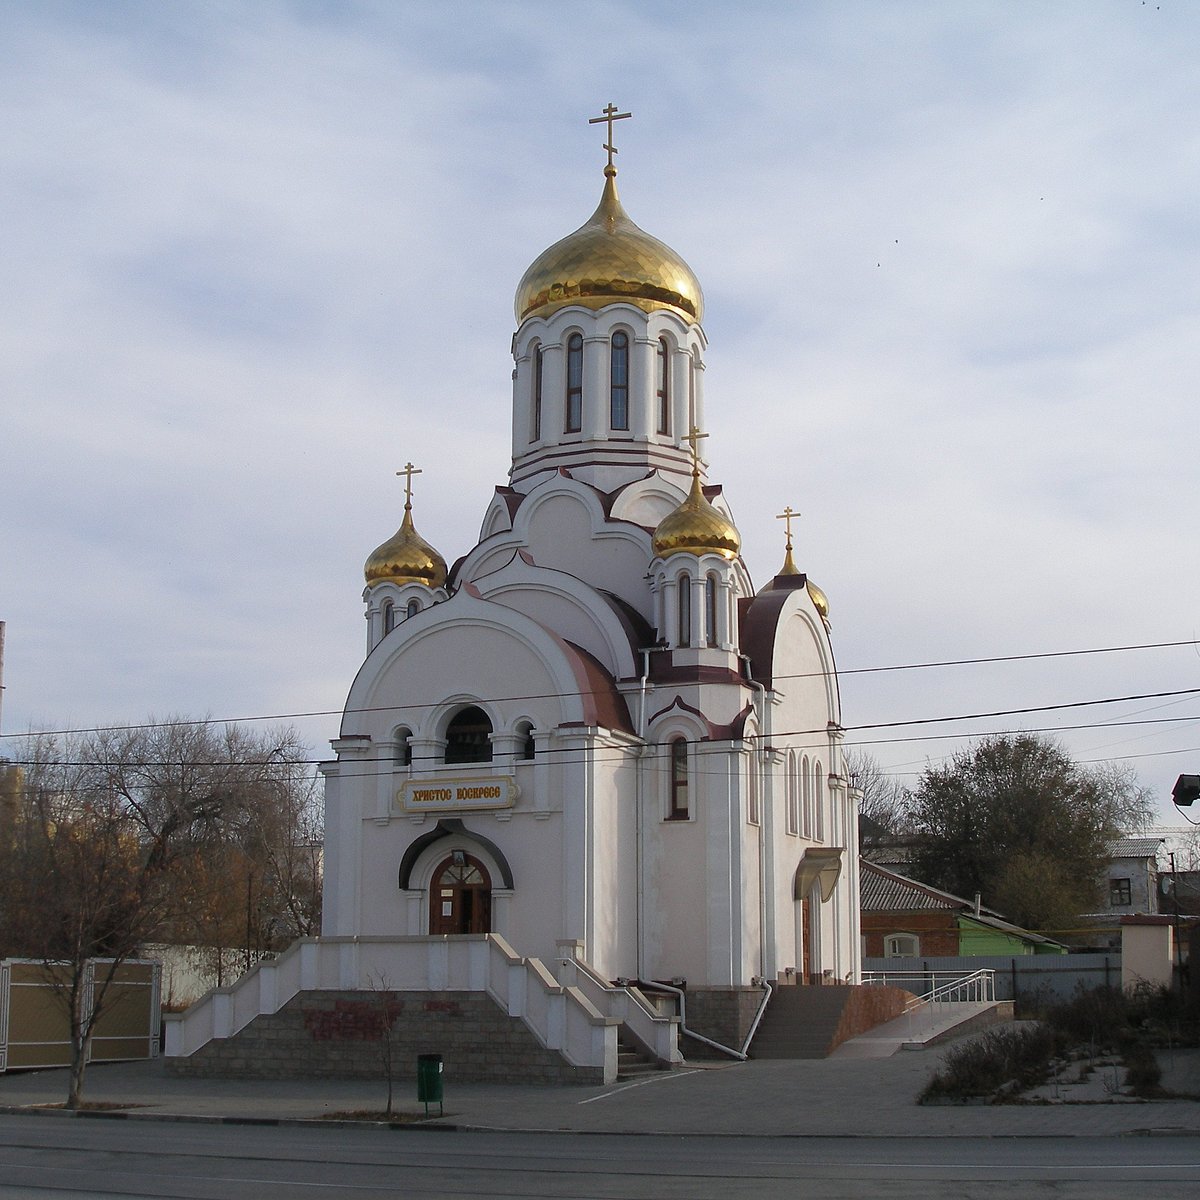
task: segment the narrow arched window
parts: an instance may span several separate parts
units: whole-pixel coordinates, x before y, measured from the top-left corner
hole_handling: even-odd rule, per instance
[[[405,727],[400,727],[392,734],[395,745],[393,763],[398,766],[411,766],[412,762],[411,730]]]
[[[582,419],[583,361],[583,339],[581,334],[575,333],[569,337],[567,345],[567,362],[564,433],[580,432]]]
[[[787,833],[794,836],[800,834],[800,779],[795,754],[791,753],[788,759],[788,775],[786,791],[787,810],[786,817],[786,823]]]
[[[535,347],[533,365],[533,380],[531,442],[536,442],[541,439],[542,405],[544,368],[543,347],[539,344]]]
[[[815,836],[817,841],[825,841],[826,833],[825,810],[822,767],[817,760],[814,764],[813,785],[815,820]]]
[[[689,357],[688,386],[689,429],[697,425],[696,401],[696,391],[697,383],[696,379],[697,363],[695,351]]]
[[[676,738],[670,744],[670,802],[668,819],[677,820],[687,819],[689,815],[688,779],[688,746],[685,738]]]
[[[446,764],[467,764],[488,763],[492,762],[491,723],[485,712],[477,706],[469,706],[459,711],[451,721],[447,729],[445,759]]]
[[[391,632],[394,628],[396,623],[395,608],[391,600],[384,602],[382,613],[383,617],[383,631],[385,635]]]
[[[622,331],[615,331],[611,339],[610,364],[610,427],[615,430],[629,430],[629,340],[627,334]]]
[[[522,722],[517,728],[518,735],[522,740],[520,755],[523,760],[529,761],[535,759],[536,749],[532,723]]]
[[[705,578],[705,634],[706,644],[711,647],[717,645],[717,597],[718,593],[716,576],[710,573]]]
[[[802,832],[804,837],[811,838],[813,833],[811,783],[809,761],[806,755],[801,762],[802,812]]]
[[[657,352],[657,385],[656,392],[657,414],[657,433],[664,435],[670,435],[670,387],[669,383],[670,367],[670,348],[666,338],[659,338]]]
[[[414,598],[408,602],[406,610],[406,618],[411,618],[421,611],[421,606],[418,599]]]
[[[678,645],[686,647],[691,645],[691,580],[689,575],[685,573],[678,578]]]

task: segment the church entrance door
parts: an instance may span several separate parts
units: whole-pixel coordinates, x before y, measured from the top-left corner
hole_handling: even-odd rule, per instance
[[[430,916],[429,931],[431,935],[453,935],[486,933],[491,931],[491,883],[487,870],[481,862],[461,851],[456,851],[437,867],[432,876],[430,888]]]
[[[806,897],[800,904],[800,932],[802,963],[801,974],[801,980],[805,985],[811,982],[811,944],[810,901]]]

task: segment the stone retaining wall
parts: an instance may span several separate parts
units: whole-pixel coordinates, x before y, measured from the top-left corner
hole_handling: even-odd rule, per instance
[[[601,1068],[573,1067],[555,1051],[544,1049],[521,1019],[507,1015],[485,992],[405,992],[313,991],[300,993],[276,1013],[260,1016],[232,1038],[214,1039],[190,1056],[166,1058],[167,1070],[181,1076],[258,1078],[349,1077],[385,1078],[385,1037],[390,1033],[394,1080],[415,1080],[418,1054],[441,1053],[447,1082],[603,1083]]]
[[[740,1050],[764,997],[763,989],[759,987],[719,987],[715,988],[688,988],[685,993],[687,1028],[732,1049]],[[695,1059],[709,1057],[729,1058],[692,1038],[681,1037],[681,1047],[686,1057]]]

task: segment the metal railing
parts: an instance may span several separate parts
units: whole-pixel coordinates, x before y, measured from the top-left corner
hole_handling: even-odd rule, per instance
[[[990,969],[980,969],[965,975],[959,972],[894,972],[884,971],[863,973],[862,982],[867,985],[895,986],[911,993],[916,998],[907,1008],[939,1003],[963,1003],[967,1002],[990,1003],[995,1001],[995,972]]]

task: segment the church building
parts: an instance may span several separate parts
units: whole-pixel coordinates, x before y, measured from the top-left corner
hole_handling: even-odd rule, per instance
[[[857,983],[860,969],[856,803],[844,769],[841,718],[827,598],[794,561],[790,507],[783,567],[756,591],[731,509],[710,470],[721,449],[709,436],[704,378],[708,351],[701,284],[682,256],[631,221],[618,197],[612,123],[624,116],[611,107],[599,206],[583,225],[536,256],[516,287],[511,461],[483,516],[477,540],[452,566],[418,534],[413,517],[413,465],[404,467],[406,495],[401,528],[366,559],[366,655],[348,695],[334,762],[327,763],[324,937],[445,937],[497,933],[522,957],[578,960],[604,980],[659,982],[685,990],[693,1015],[716,993],[774,984]]]
[[[789,506],[782,567],[756,591],[730,507],[708,468],[721,454],[706,428],[704,294],[681,255],[633,223],[617,195],[612,123],[626,116],[607,106],[608,159],[598,207],[583,225],[536,256],[516,287],[511,460],[484,513],[477,539],[452,565],[418,534],[413,514],[414,465],[406,464],[403,522],[365,561],[366,654],[347,698],[334,760],[327,763],[323,930],[166,1022],[168,1058],[177,1073],[336,1074],[378,1072],[377,1042],[397,1036],[396,1062],[444,1051],[455,1077],[611,1083],[626,1052],[665,1067],[705,1050],[747,1055],[760,1020],[793,1031],[836,996],[809,986],[860,982],[856,792],[848,784],[827,598],[794,561]],[[845,1005],[866,990],[842,986]]]

